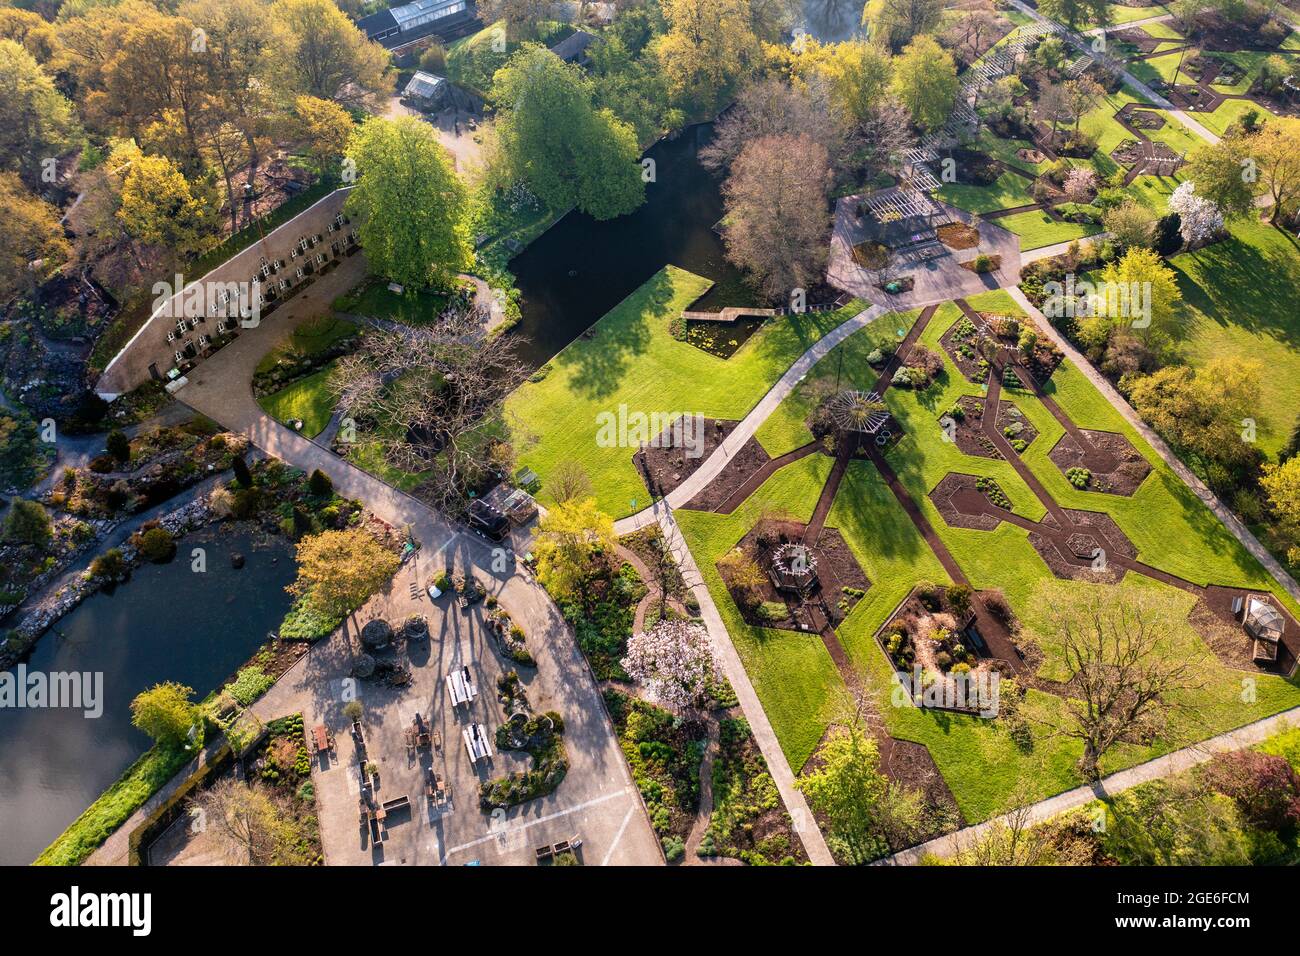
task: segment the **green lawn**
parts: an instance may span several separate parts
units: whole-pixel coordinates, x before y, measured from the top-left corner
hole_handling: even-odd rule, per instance
[[[1082,224],[1057,221],[1042,211],[1035,210],[1004,217],[994,221],[995,224],[1016,234],[1021,238],[1021,250],[1026,251],[1061,242],[1086,237],[1102,231],[1102,227],[1095,224]]]
[[[617,447],[599,447],[597,437],[603,415],[698,413],[710,418],[740,419],[807,348],[863,307],[855,302],[836,312],[783,317],[769,321],[728,359],[717,358],[672,337],[669,323],[709,288],[711,281],[668,265],[600,320],[587,335],[571,344],[548,364],[544,379],[523,385],[507,402],[507,419],[519,463],[535,470],[542,480],[541,498],[547,499],[546,480],[560,462],[577,461],[591,477],[600,508],[618,517],[646,506],[648,493],[632,464],[635,440]]]
[[[982,820],[1005,809],[1017,781],[1030,780],[1039,798],[1077,785],[1078,746],[1069,740],[1037,734],[1031,749],[1020,750],[996,721],[888,705],[889,665],[873,636],[906,592],[920,580],[946,581],[943,571],[872,466],[855,462],[847,472],[827,524],[841,530],[873,584],[839,629],[840,640],[867,687],[873,689],[892,735],[926,744],[968,821]],[[1295,605],[1078,371],[1066,364],[1049,384],[1056,401],[1082,426],[1122,432],[1152,462],[1153,472],[1131,499],[1076,490],[1046,456],[1064,430],[1032,395],[1019,389],[1005,393],[1040,431],[1024,458],[1062,506],[1109,512],[1137,546],[1141,560],[1201,583],[1237,584],[1270,589],[1296,611]],[[830,723],[843,715],[843,685],[817,641],[795,634],[745,626],[713,566],[773,503],[803,519],[815,506],[830,460],[815,454],[777,473],[732,516],[677,511],[679,522],[793,767],[801,768]],[[890,462],[975,586],[1004,590],[1028,635],[1037,637],[1045,653],[1043,676],[1061,677],[1060,653],[1034,595],[1037,584],[1052,575],[1020,529],[1004,524],[991,533],[949,528],[928,500],[927,492],[950,470],[996,477],[1020,514],[1037,519],[1044,509],[1008,463],[968,457],[941,439],[936,419],[963,394],[981,394],[946,361],[946,375],[926,394],[891,388],[886,398],[905,436],[890,452]],[[1300,686],[1273,676],[1255,675],[1255,699],[1242,701],[1241,674],[1209,661],[1203,667],[1204,687],[1195,693],[1205,723],[1175,722],[1152,747],[1120,746],[1107,756],[1105,770],[1112,771],[1300,703]],[[870,350],[908,326],[914,317],[890,315],[855,334],[823,360],[759,431],[759,438],[772,455],[808,440],[804,421],[820,391],[832,386],[838,369],[841,386],[869,387],[876,378],[863,359]],[[932,348],[961,313],[949,303],[938,310],[920,341]],[[1045,719],[1060,717],[1060,699],[1031,690],[1024,703],[1030,714]],[[1009,296],[997,290],[971,299],[974,308],[997,312],[1018,312]],[[1190,627],[1173,634],[1168,653],[1186,657],[1202,647]],[[1164,590],[1191,608],[1191,597],[1134,574],[1121,587]],[[1075,583],[1081,589],[1105,586]]]
[[[981,186],[952,183],[944,184],[935,194],[936,198],[972,213],[977,214],[1031,204],[1035,201],[1030,191],[1031,181],[1023,176],[1004,171],[995,182],[987,186]]]
[[[272,371],[282,358],[292,361],[296,358],[309,358],[323,353],[337,342],[357,334],[358,328],[354,323],[331,315],[323,315],[304,322],[291,332],[289,338],[268,352],[259,362],[255,372],[263,374]]]
[[[397,293],[390,290],[386,281],[372,277],[347,293],[334,300],[332,307],[339,312],[373,318],[384,318],[410,325],[420,325],[436,319],[448,305],[449,293],[445,291],[425,291]]]
[[[333,368],[328,367],[295,382],[285,388],[258,399],[259,405],[276,420],[291,427],[290,422],[300,419],[303,423],[299,433],[312,439],[322,432],[328,424],[335,408],[337,398],[329,391],[328,382]]]
[[[1192,318],[1191,334],[1183,344],[1188,361],[1200,365],[1216,357],[1234,356],[1260,363],[1262,367],[1258,432],[1262,448],[1273,456],[1285,445],[1300,415],[1300,313],[1295,304],[1295,290],[1300,282],[1300,252],[1293,238],[1266,225],[1250,221],[1231,225],[1231,238],[1194,252],[1182,254],[1171,260]]]

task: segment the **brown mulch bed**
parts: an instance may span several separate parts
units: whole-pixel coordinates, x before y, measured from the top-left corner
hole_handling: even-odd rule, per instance
[[[1140,130],[1159,130],[1166,125],[1165,117],[1150,110],[1134,110],[1128,114],[1127,119],[1130,125]]]
[[[1157,49],[1162,40],[1153,36],[1140,27],[1130,27],[1112,32],[1108,35],[1111,40],[1129,44],[1135,47],[1143,54],[1152,53]]]
[[[1064,474],[1075,467],[1086,468],[1092,475],[1088,490],[1124,496],[1132,496],[1151,472],[1151,466],[1126,437],[1118,433],[1080,429],[1081,433],[1090,443],[1091,448],[1084,449],[1070,433],[1065,433],[1049,453],[1049,457]]]
[[[1029,148],[1019,148],[1016,152],[1016,156],[1023,161],[1038,164],[1045,161],[1047,157],[1043,152],[1037,149]]]
[[[1196,27],[1191,38],[1203,51],[1219,52],[1254,51],[1274,51],[1290,31],[1286,30],[1271,34],[1260,28],[1229,21],[1213,10],[1205,10],[1196,16]]]
[[[1004,399],[1000,400],[995,426],[1011,441],[1019,440],[1024,442],[1027,447],[1039,436],[1037,430],[1023,414],[1015,403]],[[1013,434],[1007,434],[1007,429],[1019,424],[1020,429]]]
[[[852,247],[851,254],[855,263],[864,268],[872,271],[884,268],[890,260],[891,254],[889,248],[874,240],[869,240],[857,244]]]
[[[690,510],[715,511],[760,468],[767,464],[770,457],[756,438],[751,437],[740,450],[729,458],[718,475],[694,496],[684,507]]]
[[[992,531],[1002,522],[1007,511],[993,502],[989,496],[976,485],[980,480],[977,476],[953,472],[946,475],[928,495],[948,526],[977,530]]]
[[[1064,537],[1058,531],[1049,535],[1038,531],[1031,531],[1027,536],[1030,544],[1044,561],[1055,576],[1064,579],[1085,581],[1093,583],[1118,583],[1125,575],[1126,569],[1109,563],[1103,570],[1094,570],[1091,557],[1081,557],[1071,552]],[[1043,527],[1048,527],[1045,519]]]
[[[987,256],[988,268],[981,272],[976,267],[976,263],[977,259],[973,259],[960,263],[961,267],[977,274],[990,274],[997,271],[1001,265],[1001,256],[996,254]]]
[[[978,334],[962,336],[960,332],[964,324],[960,318],[944,334],[940,339],[940,344],[961,373],[968,381],[979,384],[987,381],[989,372],[986,364],[982,365],[982,358],[976,346],[979,338]]]
[[[1040,530],[1029,532],[1029,542],[1044,560],[1053,574],[1060,578],[1093,582],[1116,583],[1126,575],[1126,568],[1107,560],[1102,567],[1094,568],[1094,556],[1099,548],[1107,555],[1115,555],[1131,558],[1136,557],[1136,550],[1111,517],[1103,513],[1067,510],[1066,514],[1076,525],[1068,530],[1062,530],[1053,515],[1046,515],[1040,523]]]
[[[1123,141],[1110,154],[1112,159],[1118,164],[1125,167],[1131,167],[1147,159],[1147,144],[1131,138]]]
[[[720,445],[739,423],[734,421],[705,418],[701,453],[697,456],[684,447],[673,446],[672,426],[655,438],[666,447],[654,447],[650,445],[633,453],[633,463],[649,491],[660,496],[670,493],[689,477]],[[748,444],[758,444],[752,438]],[[767,453],[762,453],[765,461]]]
[[[965,413],[961,420],[954,419],[953,440],[958,449],[963,453],[972,456],[1000,460],[1003,456],[982,429],[984,408],[984,403],[979,397],[966,395],[960,398],[958,404]]]
[[[1286,621],[1277,662],[1267,665],[1256,662],[1253,658],[1253,641],[1232,612],[1232,601],[1238,597],[1247,597],[1258,592],[1212,585],[1204,589],[1202,596],[1189,615],[1189,622],[1220,661],[1227,666],[1244,670],[1289,675],[1295,670],[1300,653],[1300,623],[1275,599],[1271,603],[1282,612]]]
[[[954,222],[937,227],[936,233],[940,241],[945,245],[954,249],[974,248],[978,246],[980,238],[978,229],[964,222]]]
[[[819,589],[806,603],[778,591],[767,577],[754,596],[758,601],[747,601],[733,584],[723,567],[718,568],[721,577],[746,622],[752,626],[805,631],[813,626],[807,603],[817,603],[833,626],[837,626],[859,601],[862,595],[845,593],[845,587],[864,592],[872,585],[866,573],[837,529],[825,528],[811,549],[815,557]],[[737,548],[755,561],[766,574],[772,551],[781,544],[801,541],[807,527],[804,523],[788,519],[768,519],[757,524],[737,543]],[[765,620],[758,612],[758,605],[764,602],[781,603],[787,608],[787,616],[779,621]]]

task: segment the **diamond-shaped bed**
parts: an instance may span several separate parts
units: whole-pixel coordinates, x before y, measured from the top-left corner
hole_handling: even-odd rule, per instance
[[[1132,496],[1152,470],[1150,464],[1124,435],[1111,432],[1079,429],[1087,446],[1067,431],[1049,453],[1049,458],[1066,476],[1074,468],[1086,469],[1091,474],[1085,490],[1125,496]]]

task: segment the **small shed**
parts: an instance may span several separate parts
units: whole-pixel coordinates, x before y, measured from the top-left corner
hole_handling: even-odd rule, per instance
[[[1264,598],[1252,596],[1247,600],[1243,621],[1243,625],[1252,638],[1276,643],[1281,640],[1285,624],[1284,619],[1280,611]]]
[[[424,112],[436,112],[453,108],[465,108],[468,99],[447,78],[418,70],[403,89],[402,100],[411,106]]]
[[[474,530],[495,541],[501,541],[510,533],[510,519],[502,512],[483,499],[475,499],[470,504],[468,510],[469,526]]]

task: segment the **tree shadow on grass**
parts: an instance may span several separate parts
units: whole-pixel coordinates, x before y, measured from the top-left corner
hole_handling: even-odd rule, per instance
[[[632,364],[656,344],[654,340],[662,324],[664,335],[668,335],[666,325],[673,318],[671,306],[674,295],[674,283],[666,267],[657,273],[587,333],[566,350],[563,357],[573,371],[571,388],[589,400],[598,400],[610,397],[618,391]]]

